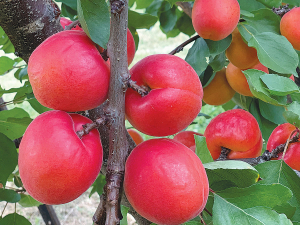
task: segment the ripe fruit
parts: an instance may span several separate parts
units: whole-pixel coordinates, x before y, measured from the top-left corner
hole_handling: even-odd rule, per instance
[[[280,31],[282,35],[286,37],[289,42],[293,45],[294,49],[300,51],[300,7],[298,7],[292,9],[283,16],[280,23]]]
[[[248,82],[244,74],[241,69],[235,66],[231,63],[229,63],[226,70],[226,77],[228,81],[228,82],[233,89],[240,94],[245,96],[249,96],[252,97],[253,95],[250,90]],[[263,65],[260,63],[259,63],[254,66],[248,69],[255,69],[263,71],[266,73],[269,73],[268,68]]]
[[[262,140],[262,135],[257,122],[255,118],[248,112],[244,110],[240,109],[234,109],[222,113],[215,117],[208,125],[205,131],[204,135],[206,138],[207,146],[213,158],[213,159],[217,159],[221,152],[221,146],[232,150],[231,151],[228,156],[229,159],[248,158],[258,157],[261,153],[263,141]]]
[[[152,139],[144,142],[137,146],[131,153],[126,161],[125,170],[124,188],[126,196],[133,207],[140,215],[153,222],[158,224],[179,225],[197,216],[204,208],[206,204],[209,192],[208,179],[204,168],[200,160],[195,153],[181,143],[169,139],[163,138],[161,139]]]
[[[62,26],[64,30],[66,25],[67,26],[71,24],[72,22],[72,21],[66,18],[62,17],[60,19],[61,26],[62,24]],[[77,25],[70,30],[78,30],[83,31],[83,29]]]
[[[26,190],[33,198],[45,204],[61,204],[69,202],[75,199],[88,189],[98,176],[102,163],[103,152],[99,134],[97,130],[95,129],[81,139],[76,135],[76,131],[82,129],[82,124],[91,123],[91,120],[78,114],[67,114],[66,112],[54,110],[46,112],[37,117],[28,127],[22,139],[19,149],[19,170],[21,179]]]
[[[228,59],[232,64],[241,69],[247,69],[255,65],[259,62],[256,49],[247,45],[242,38],[241,33],[240,35],[239,31],[236,27],[232,33],[232,41],[230,45],[227,49],[226,51],[226,55]]]
[[[41,104],[47,107],[55,109],[73,112],[86,110],[94,108],[100,105],[106,100],[108,92],[110,73],[109,68],[101,56],[94,44],[83,31],[71,30],[63,31],[51,36],[38,46],[29,58],[28,69],[28,73],[31,85],[36,98]]]
[[[268,140],[267,145],[267,150],[271,151],[281,144],[285,144],[290,135],[296,128],[294,125],[288,123],[284,123],[276,127],[271,134]],[[300,158],[300,142],[297,142],[289,144],[288,148],[284,157],[284,161],[293,169],[298,170],[300,170],[300,166],[299,162]],[[276,159],[282,159],[282,157],[283,153],[280,153]]]
[[[229,84],[226,78],[226,70],[225,68],[216,73],[214,78],[213,79],[207,86],[203,88],[203,93],[204,93],[203,97],[203,101],[207,104],[212,105],[220,105],[224,104],[229,101],[234,95],[236,93]]]
[[[126,117],[132,126],[143,133],[153,136],[165,136],[174,134],[182,130],[190,124],[196,117],[200,111],[202,104],[203,91],[202,86],[197,74],[189,64],[177,56],[165,54],[159,54],[146,57],[133,66],[130,71],[131,75],[131,79],[139,85],[144,85],[152,90],[147,95],[143,97],[131,88],[127,90],[125,98],[125,105]]]
[[[196,0],[194,3],[192,13],[192,20],[193,26],[195,30],[202,38],[217,41],[225,38],[232,33],[234,29],[237,25],[239,21],[240,15],[240,8],[239,4],[237,0],[208,0],[210,1],[204,0]]]
[[[194,150],[195,153],[195,147],[194,149],[195,144],[195,140],[194,135],[197,135],[202,136],[204,135],[196,132],[190,131],[183,131],[178,133],[174,136],[173,140],[175,140],[183,144],[189,148]]]
[[[127,133],[128,132],[135,143],[137,145],[143,142],[144,140],[143,138],[136,130],[132,129],[127,129]]]

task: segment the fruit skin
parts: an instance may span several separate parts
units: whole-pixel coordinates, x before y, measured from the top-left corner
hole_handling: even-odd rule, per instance
[[[232,64],[241,69],[247,69],[259,63],[259,60],[257,56],[257,52],[256,49],[247,45],[242,38],[241,33],[240,35],[239,31],[236,27],[232,33],[232,41],[230,45],[225,52],[228,59]]]
[[[133,127],[143,133],[153,136],[165,136],[174,134],[186,128],[196,117],[200,111],[202,104],[203,91],[202,86],[197,74],[191,66],[182,59],[176,56],[166,54],[150,55],[143,59],[133,66],[130,71],[131,75],[131,79],[139,85],[143,85],[148,87],[152,90],[146,96],[142,97],[135,91],[131,89],[127,90],[125,98],[125,107],[126,117]]]
[[[67,111],[71,112],[80,111],[91,109],[96,107],[103,103],[107,98],[110,75],[110,71],[108,66],[103,59],[93,43],[83,31],[73,30],[63,31],[51,36],[38,46],[29,58],[28,69],[28,73],[34,94],[37,100],[44,106],[54,109]]]
[[[82,129],[82,125],[93,122],[89,119],[77,114],[71,114],[61,111],[56,110],[46,112],[38,116],[27,128],[21,142],[19,149],[19,158],[18,162],[20,175],[22,181],[25,189],[35,199],[45,204],[61,204],[69,202],[75,199],[88,189],[98,176],[102,163],[103,152],[99,134],[97,129],[92,130],[89,134],[85,135],[80,140],[75,131]]]
[[[195,30],[202,38],[217,41],[225,38],[233,32],[239,21],[240,15],[240,8],[239,4],[237,0],[195,0],[192,11],[192,20],[193,26]]]
[[[288,123],[284,123],[276,127],[271,134],[268,140],[267,145],[267,150],[271,151],[281,144],[285,144],[290,135],[296,128],[294,125]],[[296,141],[296,143],[289,144],[288,148],[284,157],[284,161],[293,169],[298,170],[300,170],[300,166],[299,162],[300,158],[300,143]],[[282,154],[284,153],[280,153],[276,159],[282,159]],[[296,135],[294,133],[294,135],[292,137]]]
[[[204,208],[206,204],[209,192],[208,179],[204,168],[200,160],[194,152],[179,142],[164,138],[148,140],[137,146],[131,153],[126,161],[125,170],[124,188],[126,196],[131,204],[138,213],[147,219],[157,224],[163,224],[176,225],[181,224],[197,216]]]
[[[253,95],[250,90],[248,82],[244,74],[241,69],[235,66],[230,62],[227,66],[226,73],[226,77],[228,82],[233,89],[237,92],[242,95],[247,96],[253,97]],[[259,63],[254,66],[248,69],[255,69],[260,70],[266,73],[269,73],[268,68],[263,65],[260,63]]]
[[[203,135],[203,134],[197,132],[189,131],[181,131],[174,136],[173,140],[177,141],[183,144],[189,148],[193,150],[193,148],[195,153],[195,147],[194,149],[195,144],[195,140],[194,135],[204,136]]]
[[[63,29],[65,29],[65,26],[69,25],[73,22],[72,21],[66,18],[62,17],[60,19],[61,26],[62,24]],[[83,31],[83,29],[77,25],[70,30],[78,30]]]
[[[135,143],[137,145],[143,142],[144,140],[143,138],[136,130],[132,129],[127,129],[127,131]]]
[[[234,95],[236,93],[229,84],[226,78],[226,69],[224,68],[220,71],[218,71],[213,79],[207,86],[203,88],[203,93],[204,93],[203,97],[203,101],[207,104],[212,105],[222,105],[231,100],[231,99]]]
[[[280,30],[281,34],[287,38],[287,39],[292,45],[296,50],[300,51],[300,7],[297,7],[292,9],[283,16],[280,22]]]
[[[249,158],[253,158],[259,156],[261,153],[263,141],[261,132],[258,124],[255,118],[248,112],[244,110],[240,109],[232,109],[234,110],[229,110],[220,114],[210,121],[203,135],[206,137],[207,146],[213,158],[213,159],[217,159],[221,152],[221,147],[225,147],[232,150],[231,151],[228,156],[228,159]]]

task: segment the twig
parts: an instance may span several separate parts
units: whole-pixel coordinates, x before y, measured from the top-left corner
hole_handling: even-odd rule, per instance
[[[192,17],[192,6],[190,2],[176,2],[176,5],[180,7],[189,17]]]
[[[102,117],[97,119],[96,120],[96,121],[92,123],[82,125],[83,129],[79,130],[76,132],[77,136],[81,139],[84,135],[86,135],[92,130],[99,127],[99,126],[107,122],[106,118]]]
[[[75,20],[77,21],[74,21],[70,24],[66,26],[65,26],[64,30],[70,30],[75,27],[77,27],[75,26],[80,24],[79,20]]]
[[[206,225],[206,224],[202,216],[202,211],[199,215],[199,216],[201,220],[202,224]]]
[[[278,8],[273,7],[272,10],[273,12],[281,17],[284,17],[282,16],[291,10],[289,7],[289,4],[285,4],[287,5],[281,6]]]
[[[219,157],[216,161],[219,161],[226,160],[228,156],[231,151],[232,150],[224,147],[221,147],[222,151],[221,149],[221,153]]]
[[[212,213],[209,212],[208,209],[204,208],[205,213],[206,211],[212,218]]]
[[[151,90],[149,87],[144,86],[140,86],[136,84],[136,82],[130,79],[129,79],[127,83],[129,88],[131,88],[136,91],[143,97],[148,94]]]
[[[198,35],[197,35],[193,37],[184,42],[169,53],[170,55],[174,55],[179,52],[182,51],[185,46],[199,38],[201,37]]]
[[[3,210],[1,214],[1,217],[3,217],[4,212],[8,204],[8,202],[6,202],[6,203]]]

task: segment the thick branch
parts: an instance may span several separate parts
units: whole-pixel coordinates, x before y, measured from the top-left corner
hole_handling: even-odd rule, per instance
[[[63,30],[59,19],[60,11],[57,5],[50,0],[9,0],[11,1],[4,0],[0,0],[0,25],[8,36],[15,48],[15,54],[20,57],[26,62],[28,62],[29,57],[33,50],[40,44],[48,37],[58,32]]]

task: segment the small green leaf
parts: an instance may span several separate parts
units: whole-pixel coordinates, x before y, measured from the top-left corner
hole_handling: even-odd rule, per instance
[[[74,21],[74,20],[78,18],[77,15],[77,10],[75,10],[63,3],[62,2],[61,9],[61,15],[64,17],[68,17],[72,20]]]
[[[292,93],[297,92],[299,92],[299,89],[295,82],[288,78],[280,76],[273,74],[267,74],[260,76],[260,78],[266,85],[270,94],[275,95],[281,96],[285,96]]]
[[[276,124],[280,124],[285,123],[287,122],[283,116],[284,111],[285,113],[285,108],[280,106],[276,106],[259,100],[258,102],[259,104],[259,109],[262,116],[266,119]]]
[[[104,185],[106,184],[106,179],[104,175],[100,174],[99,174],[97,178],[93,184],[92,185],[92,189],[89,195],[90,198],[95,192],[97,192],[99,196],[102,194]]]
[[[213,162],[213,159],[207,147],[206,140],[206,138],[204,136],[194,135],[196,146],[196,153],[200,159],[203,164],[211,162]]]
[[[51,109],[46,107],[42,105],[34,98],[27,100],[31,106],[34,110],[41,114],[44,112],[51,110]]]
[[[21,197],[20,194],[19,194],[12,190],[4,189],[0,189],[0,202],[3,201],[5,201],[11,203],[15,203],[19,201],[20,201]]]
[[[29,124],[31,123],[32,119],[30,118],[28,113],[24,110],[16,107],[10,110],[0,111],[0,132],[4,134],[9,138],[13,140],[22,136],[24,133]]]
[[[4,73],[13,68],[14,62],[15,64],[14,60],[13,60],[10,58],[5,56],[1,56],[3,57],[0,57],[0,75],[4,74]]]
[[[176,26],[181,32],[188,35],[189,36],[193,35],[195,32],[194,27],[193,27],[191,18],[185,13],[182,13],[180,17],[179,17],[177,21]]]
[[[31,225],[31,223],[24,217],[16,213],[14,213],[6,215],[3,219],[0,220],[0,225]]]
[[[284,112],[283,115],[286,120],[291,124],[295,125],[296,127],[300,127],[300,104],[298,102],[294,101],[289,105],[287,107],[287,111]]]
[[[127,214],[129,210],[129,208],[122,205],[121,206],[121,211],[123,218],[120,222],[120,225],[127,225]]]
[[[136,0],[136,5],[137,3],[136,9],[143,9],[149,6],[153,1],[154,0]]]
[[[78,16],[80,23],[82,27],[86,33],[92,40],[94,42],[102,47],[106,49],[110,34],[110,16],[108,6],[105,0],[77,0],[77,6]]]
[[[23,207],[29,207],[38,206],[42,204],[43,203],[41,203],[34,199],[29,195],[23,194],[19,194],[21,195],[21,199],[18,203]]]
[[[218,71],[219,71],[224,68],[226,61],[225,52],[224,52],[220,53],[221,54],[214,56],[216,57],[210,57],[209,64],[213,69],[213,70],[217,72]]]
[[[209,57],[209,49],[204,39],[200,37],[195,41],[193,45],[189,50],[185,59],[194,69],[197,73],[199,77],[203,72],[204,72],[208,65],[206,58]]]
[[[18,161],[18,156],[14,142],[4,135],[5,134],[0,133],[0,183],[2,183],[4,187],[6,183],[8,178],[14,170],[16,168]]]
[[[144,28],[149,29],[157,22],[158,18],[149,14],[145,13],[140,13],[130,10],[128,10],[128,26],[132,27],[136,29],[142,29]]]
[[[77,10],[77,0],[56,0],[56,2],[62,2],[73,9],[73,10]]]
[[[205,40],[209,49],[210,53],[211,56],[214,57],[225,51],[229,46],[231,43],[232,39],[232,35],[230,35],[225,38],[219,41],[214,41],[207,39]]]
[[[177,9],[175,6],[173,7],[167,11],[161,13],[159,17],[160,22],[160,26],[163,32],[166,33],[170,32],[174,27],[176,24],[177,20],[176,9]]]
[[[212,189],[216,191],[226,189],[232,187],[247,187],[251,185],[256,183],[259,177],[258,171],[251,166],[247,163],[241,161],[229,160],[227,161],[217,161],[209,163],[204,164],[207,174],[209,180],[209,184]]]

